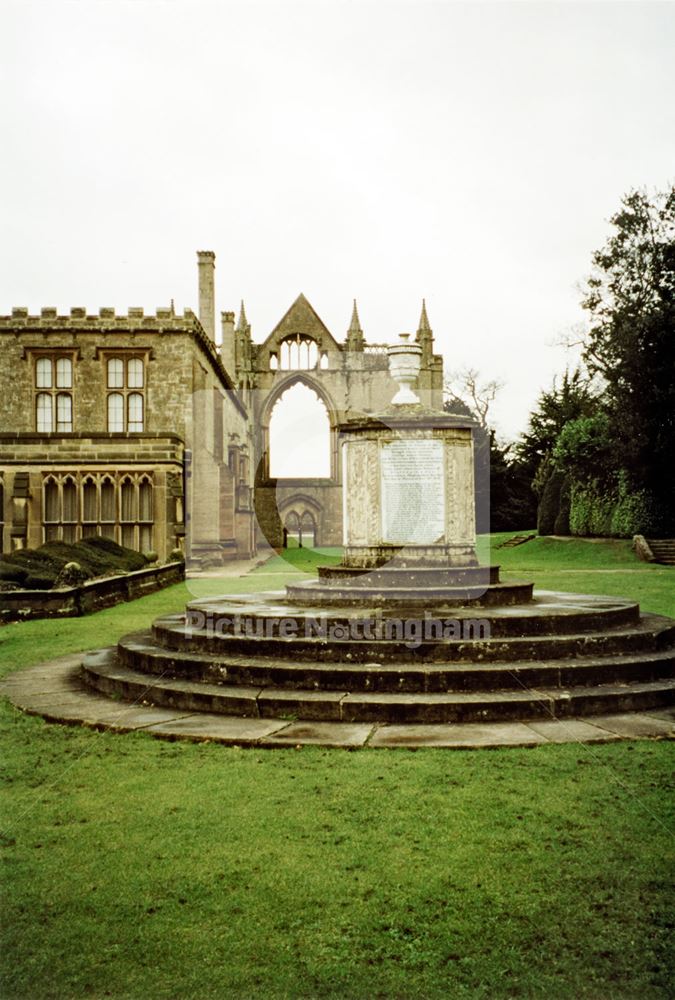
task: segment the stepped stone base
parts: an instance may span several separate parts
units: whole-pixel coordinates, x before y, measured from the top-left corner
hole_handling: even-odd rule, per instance
[[[455,724],[407,724],[312,722],[273,718],[252,718],[158,707],[148,703],[144,696],[132,703],[112,699],[83,684],[80,669],[81,654],[71,654],[53,661],[20,671],[0,681],[0,692],[25,713],[38,715],[51,722],[85,726],[114,733],[142,732],[159,739],[198,741],[241,747],[277,749],[305,746],[337,747],[351,750],[363,747],[376,749],[425,748],[472,749],[506,747],[534,747],[552,743],[605,743],[628,739],[669,739],[675,734],[675,710],[671,708],[579,718]]]
[[[339,601],[344,588],[340,571],[316,583],[317,602],[299,603],[300,597],[312,584],[288,587],[288,594],[275,592],[190,602],[185,613],[156,619],[151,632],[124,637],[115,649],[87,654],[82,665],[83,680],[94,690],[131,701],[142,699],[163,708],[255,719],[295,719],[310,723],[421,725],[547,720],[649,710],[671,705],[675,689],[675,620],[640,613],[637,603],[615,598],[541,592],[525,602],[483,606],[478,600],[468,605],[456,600],[456,588],[439,589],[410,588],[403,599],[384,601],[358,580],[348,600]],[[531,595],[531,585],[487,584],[487,588],[525,587]]]

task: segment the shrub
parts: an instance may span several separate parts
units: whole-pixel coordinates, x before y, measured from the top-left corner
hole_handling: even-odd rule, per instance
[[[158,556],[157,552],[153,551],[148,551],[142,553],[144,559],[147,564],[157,563]]]
[[[179,548],[173,549],[169,555],[169,562],[185,562],[185,555],[183,551]]]
[[[582,537],[590,534],[590,519],[591,501],[589,497],[589,488],[576,483],[572,485],[571,494],[571,500],[569,521],[571,534]]]
[[[559,535],[566,536],[570,534],[570,517],[571,495],[571,485],[570,480],[566,477],[561,485],[558,514],[555,519],[554,526],[554,534]]]
[[[43,574],[36,573],[34,574],[28,575],[23,583],[23,587],[28,590],[44,590],[51,589],[55,581],[54,577]]]
[[[538,509],[537,522],[537,530],[540,535],[549,535],[555,532],[555,521],[559,511],[561,490],[564,480],[563,474],[554,470],[545,482]]]
[[[142,554],[119,545],[111,539],[95,536],[81,541],[74,547],[82,564],[95,568],[98,574],[107,573],[117,570],[130,571],[144,568],[146,561]]]
[[[646,536],[656,536],[669,533],[667,529],[667,518],[652,495],[646,490],[631,491],[627,476],[622,472],[619,479],[618,495],[617,502],[613,511],[611,524],[612,534],[621,537],[631,537],[636,534],[642,534]]]
[[[578,483],[574,484],[571,493],[570,530],[572,534],[582,536],[619,537],[632,537],[635,533],[653,537],[661,534],[666,526],[666,517],[654,498],[645,491],[632,491],[625,473],[621,472],[616,483],[604,488],[596,481],[582,485]]]
[[[5,581],[10,581],[22,584],[28,574],[28,570],[15,563],[5,562],[0,560],[0,580]]]
[[[93,577],[142,569],[147,565],[145,557],[140,553],[123,547],[109,539],[93,537],[72,544],[56,541],[49,542],[37,549],[21,549],[3,556],[0,562],[0,580],[14,581],[29,589],[45,589],[53,586],[68,563],[76,563],[79,567],[80,582]]]

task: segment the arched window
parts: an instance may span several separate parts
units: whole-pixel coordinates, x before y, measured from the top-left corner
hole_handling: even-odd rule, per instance
[[[144,384],[144,374],[143,361],[139,358],[130,358],[127,364],[127,384],[128,388],[142,388]]]
[[[124,384],[124,363],[122,359],[114,357],[109,359],[107,363],[107,388],[123,388]]]
[[[42,357],[37,359],[36,366],[36,386],[39,388],[52,388],[53,383],[52,370],[52,362],[51,358]]]
[[[56,431],[60,433],[68,433],[72,432],[72,396],[68,393],[59,393],[56,397]],[[68,360],[68,364],[70,359],[59,359],[62,360]]]
[[[45,532],[45,541],[57,540],[58,536],[60,517],[59,486],[55,479],[51,477],[44,481],[43,498],[43,520]]]
[[[82,533],[83,537],[91,537],[97,535],[98,509],[98,494],[96,481],[92,477],[88,477],[83,481],[82,488],[82,520],[83,524]]]
[[[277,354],[273,353],[270,356],[270,370],[274,371],[278,370],[279,363],[278,362],[278,358]]]
[[[48,393],[38,393],[36,400],[36,407],[37,429],[38,433],[51,433],[53,430],[53,402],[52,395]]]
[[[72,362],[71,358],[61,357],[56,360],[56,388],[72,388]]]
[[[127,428],[129,432],[143,432],[143,398],[142,394],[133,392],[129,394],[127,398],[128,415]]]
[[[153,546],[153,488],[151,482],[146,476],[139,481],[139,547],[142,552],[148,552],[152,550]]]
[[[329,368],[329,362],[328,356],[325,352],[321,354],[320,365],[320,369],[325,370]]]
[[[108,409],[108,432],[122,432],[124,429],[124,396],[120,393],[110,393],[107,401]]]
[[[114,538],[115,533],[116,511],[115,484],[111,477],[106,477],[102,480],[101,487],[101,532],[105,537]]]
[[[63,480],[62,487],[62,492],[63,514],[62,518],[63,528],[63,541],[70,543],[76,542],[76,527],[78,518],[77,501],[77,488],[74,479],[68,477]]]
[[[286,516],[284,522],[284,543],[286,547],[294,547],[300,545],[300,519],[298,513],[292,509]]]
[[[314,516],[309,510],[305,510],[302,515],[300,523],[301,544],[306,547],[314,547],[316,542],[316,524]]]
[[[137,497],[135,484],[130,478],[126,478],[121,482],[120,497],[121,545],[130,548],[136,548],[135,530],[135,526],[137,518]]]
[[[297,382],[280,395],[272,411],[269,428],[270,477],[275,478],[327,478],[331,475],[330,454],[330,423],[325,405],[316,392],[301,382]]]
[[[298,334],[285,338],[280,344],[280,369],[285,370],[308,370],[316,367],[318,360],[318,348],[316,342],[312,338]]]

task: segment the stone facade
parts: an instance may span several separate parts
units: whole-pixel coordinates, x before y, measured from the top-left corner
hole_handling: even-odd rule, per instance
[[[219,335],[215,330],[214,253],[198,252],[199,318],[188,310],[178,316],[171,307],[147,316],[137,307],[120,316],[107,307],[92,315],[77,307],[64,316],[46,307],[37,316],[20,307],[0,319],[0,526],[3,552],[56,539],[70,541],[103,533],[130,547],[156,552],[163,561],[178,547],[196,565],[250,557],[261,544],[284,545],[287,531],[299,525],[317,546],[343,544],[342,468],[338,455],[339,428],[347,419],[378,412],[389,404],[396,387],[389,375],[385,344],[366,344],[355,303],[346,337],[337,341],[304,296],[299,296],[264,342],[255,344],[243,305],[236,326],[234,312],[222,312]],[[282,393],[299,382],[311,388],[326,407],[329,425],[330,472],[324,478],[273,478],[270,473],[270,419]],[[438,408],[442,400],[442,358],[433,353],[433,337],[424,305],[416,337],[423,351],[418,393],[427,405]]]
[[[101,309],[98,315],[87,315],[84,309],[73,309],[66,317],[49,308],[32,317],[23,309],[14,309],[11,316],[0,318],[0,383],[3,387],[0,417],[0,466],[3,551],[39,545],[48,540],[74,541],[92,534],[104,534],[132,548],[156,552],[162,561],[184,546],[188,526],[189,557],[233,555],[246,558],[254,552],[254,538],[249,466],[250,430],[246,409],[236,394],[214,346],[191,311],[179,317],[169,308],[146,317],[139,308],[119,316],[111,309]],[[197,499],[206,492],[222,500],[218,518]]]

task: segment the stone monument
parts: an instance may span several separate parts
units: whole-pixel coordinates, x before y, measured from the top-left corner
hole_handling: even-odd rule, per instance
[[[289,585],[284,591],[190,601],[184,614],[158,618],[149,633],[124,637],[115,648],[87,654],[81,667],[84,682],[101,692],[175,709],[266,719],[355,723],[437,723],[541,720],[655,708],[670,703],[674,689],[675,625],[671,619],[640,613],[637,603],[616,598],[541,592],[534,595],[531,582],[499,581],[499,568],[478,565],[473,507],[472,421],[425,407],[412,393],[419,350],[405,334],[389,351],[392,374],[400,387],[390,407],[380,414],[347,421],[340,429],[344,482],[344,554],[341,564],[320,568],[318,580]]]
[[[472,420],[425,409],[410,388],[419,368],[421,347],[408,341],[409,334],[400,334],[400,343],[388,348],[391,375],[401,385],[389,409],[377,416],[347,422],[341,428],[343,487],[344,565],[358,567],[380,567],[396,559],[399,565],[476,566],[474,505]]]

